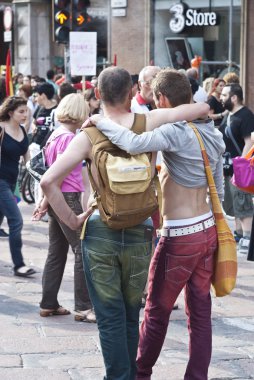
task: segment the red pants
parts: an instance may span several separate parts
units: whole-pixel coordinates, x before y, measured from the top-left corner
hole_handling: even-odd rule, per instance
[[[217,237],[215,225],[203,231],[184,236],[167,238],[163,237],[160,240],[152,259],[149,272],[148,294],[143,322],[140,329],[140,336],[137,360],[138,370],[136,380],[142,379],[151,380],[152,368],[158,359],[167,331],[170,315],[174,304],[182,289],[185,288],[185,306],[188,319],[188,327],[190,340],[189,345],[189,360],[185,374],[184,380],[206,380],[211,357],[212,343],[211,318],[211,300],[210,293],[211,279],[213,271],[214,253],[217,247]]]

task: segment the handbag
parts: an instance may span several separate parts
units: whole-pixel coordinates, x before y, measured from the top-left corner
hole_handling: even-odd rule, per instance
[[[37,181],[40,182],[41,178],[48,168],[46,164],[45,153],[46,148],[42,148],[39,152],[26,163],[26,168],[31,176]]]
[[[209,163],[209,159],[202,139],[197,129],[194,124],[190,123],[188,124],[193,130],[197,137],[200,145],[205,168],[212,206],[214,216],[215,220],[218,239],[218,243],[214,261],[214,270],[212,278],[212,287],[215,294],[218,297],[227,296],[234,288],[236,283],[237,269],[237,256],[236,243],[232,233],[224,217],[213,177],[212,171]]]
[[[251,149],[249,151],[244,157],[240,156],[233,158],[233,164],[234,174],[231,180],[232,184],[237,187],[241,190],[254,194],[254,144]]]

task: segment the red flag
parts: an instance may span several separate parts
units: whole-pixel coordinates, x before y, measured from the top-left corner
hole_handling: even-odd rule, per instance
[[[113,65],[116,66],[117,66],[117,56],[118,55],[114,54],[114,58]]]
[[[6,78],[5,76],[6,84],[6,95],[9,96],[13,96],[14,92],[13,89],[12,74],[11,59],[11,55],[10,50],[9,48],[7,53],[6,60]]]

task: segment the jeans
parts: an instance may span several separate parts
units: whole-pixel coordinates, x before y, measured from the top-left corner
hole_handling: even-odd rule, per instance
[[[109,229],[106,224],[102,222],[99,215],[92,215],[87,222],[85,237],[82,245],[84,266],[89,293],[94,307],[100,335],[100,341],[106,369],[104,380],[134,380],[136,371],[136,358],[139,333],[139,314],[141,306],[142,293],[146,283],[151,254],[153,227],[150,218],[142,224],[134,227],[120,230]]]
[[[168,238],[161,238],[151,261],[148,280],[148,295],[144,315],[144,320],[140,329],[140,336],[137,359],[138,373],[136,379],[151,380],[152,368],[158,359],[166,334],[170,315],[175,302],[183,287],[185,291],[185,308],[188,320],[188,327],[190,339],[189,346],[189,362],[185,373],[184,380],[206,380],[211,357],[212,341],[211,316],[211,298],[210,293],[211,279],[213,271],[214,255],[217,245],[217,237],[215,225],[203,231],[188,235]]]
[[[42,309],[56,309],[60,306],[57,299],[58,294],[62,280],[70,244],[75,257],[74,272],[74,298],[75,310],[86,310],[92,307],[87,289],[83,267],[82,259],[80,235],[81,230],[74,231],[61,222],[51,207],[49,207],[49,243],[48,256],[45,265],[42,278],[42,299],[40,305]],[[82,213],[82,208],[80,202],[80,193],[63,193],[65,200],[72,210],[77,214]]]
[[[21,213],[18,207],[15,199],[13,193],[15,189],[15,184],[11,184],[4,180],[0,179],[0,215],[6,217],[8,223],[9,229],[9,243],[11,255],[15,270],[25,265],[23,260],[22,251],[22,240],[21,233],[23,225],[23,221]]]

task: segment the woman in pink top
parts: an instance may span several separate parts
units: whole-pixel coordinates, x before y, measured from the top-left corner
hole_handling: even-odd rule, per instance
[[[82,260],[80,236],[81,230],[74,231],[65,225],[57,216],[44,197],[34,212],[34,219],[40,219],[48,209],[49,219],[49,244],[48,255],[43,272],[42,283],[42,299],[40,303],[40,316],[45,317],[55,315],[65,315],[70,314],[70,311],[61,306],[58,301],[58,294],[62,279],[69,249],[69,245],[71,246],[75,256],[74,275],[74,292],[75,314],[75,320],[94,322],[96,321],[92,310],[92,306],[85,281]],[[46,156],[47,165],[51,166],[58,156],[62,154],[75,136],[76,130],[81,127],[82,123],[87,117],[89,112],[89,108],[81,94],[72,93],[64,97],[59,104],[56,110],[56,116],[61,124],[52,134],[48,140],[45,154]],[[61,187],[65,200],[71,208],[77,215],[83,212],[80,200],[84,187],[82,175],[82,163],[79,163],[63,181]]]

